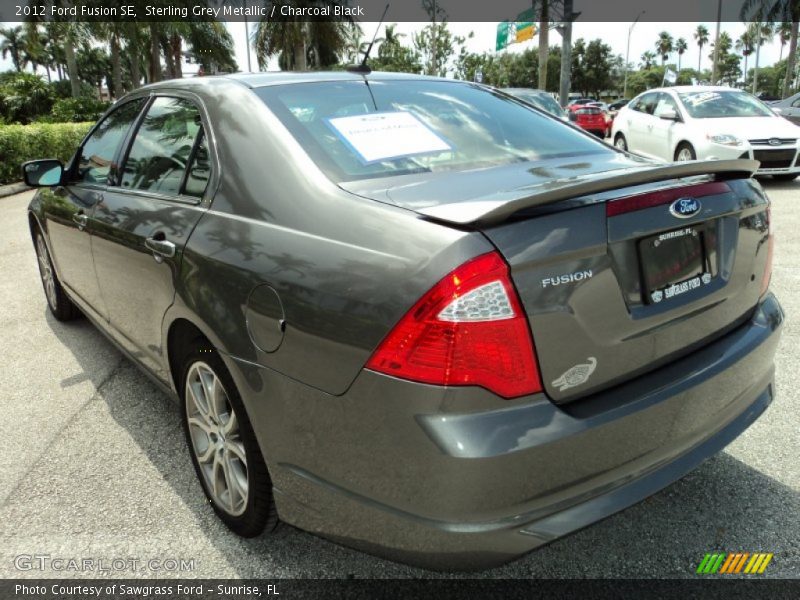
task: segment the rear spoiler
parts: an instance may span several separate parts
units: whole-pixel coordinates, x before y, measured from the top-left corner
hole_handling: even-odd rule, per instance
[[[501,223],[518,211],[529,208],[627,187],[679,178],[707,175],[713,175],[718,179],[750,178],[760,165],[759,161],[744,159],[729,160],[696,161],[614,170],[602,173],[566,179],[556,179],[540,185],[499,192],[473,201],[452,203],[416,209],[418,213],[433,220],[455,225],[488,226]]]

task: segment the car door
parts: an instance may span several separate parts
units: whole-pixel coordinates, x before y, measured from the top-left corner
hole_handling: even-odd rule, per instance
[[[633,135],[635,146],[628,145],[633,152],[651,156],[649,139],[656,119],[653,115],[656,105],[658,101],[659,93],[655,92],[651,92],[643,95],[637,105],[636,115],[630,127]]]
[[[91,247],[94,224],[92,219],[96,206],[102,199],[127,134],[145,103],[144,99],[135,99],[118,106],[96,125],[76,153],[66,172],[64,184],[44,193],[44,213],[52,257],[62,282],[85,310],[89,308],[103,319],[107,318],[107,311],[100,292],[92,257]]]
[[[207,208],[203,198],[214,170],[207,135],[207,124],[196,101],[176,96],[155,96],[143,114],[132,135],[119,180],[107,189],[95,212],[96,228],[93,252],[98,280],[108,307],[112,334],[122,346],[160,378],[168,380],[162,355],[162,317],[174,300],[176,280],[179,274],[183,248],[193,228]]]
[[[640,153],[644,152],[643,144],[645,135],[645,129],[646,125],[645,120],[646,115],[645,111],[647,106],[648,99],[655,94],[649,93],[641,96],[633,102],[630,108],[625,115],[624,131],[626,138],[629,152]]]
[[[678,121],[660,118],[664,114],[671,112],[680,116],[680,112],[674,99],[670,94],[662,92],[657,94],[657,100],[653,116],[647,127],[648,132],[643,142],[646,153],[657,158],[667,161],[673,161],[672,143],[676,130],[682,125]]]

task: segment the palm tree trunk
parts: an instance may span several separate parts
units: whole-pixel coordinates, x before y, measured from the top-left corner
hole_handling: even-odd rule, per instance
[[[682,56],[679,52],[678,57],[678,73],[680,73],[681,69],[681,60]]]
[[[114,99],[118,99],[122,94],[122,79],[119,40],[118,33],[112,33],[110,46],[111,56]]]
[[[169,41],[165,35],[160,40],[160,44],[165,58],[166,76],[168,79],[172,79],[176,78],[175,71],[174,59]]]
[[[698,45],[699,49],[698,62],[698,80],[700,77],[701,68],[702,52],[702,45]]]
[[[753,95],[756,95],[757,91],[758,79],[758,71],[760,51],[760,44],[757,44],[756,51],[756,60],[755,64],[753,85],[752,92]]]
[[[157,24],[155,23],[149,23],[150,35],[150,54],[149,77],[149,82],[156,82],[162,80],[162,73],[160,61],[161,59],[161,52],[159,44],[160,36]]]
[[[79,97],[80,93],[79,76],[73,42],[69,37],[66,37],[64,41],[64,52],[66,59],[68,76],[70,81],[71,93],[72,97],[75,98]]]
[[[547,86],[547,74],[549,43],[549,11],[548,0],[542,0],[539,24],[539,38],[538,59],[539,63],[538,76],[538,85],[539,89],[545,90]]]
[[[306,49],[304,40],[298,42],[293,45],[293,62],[292,69],[296,71],[305,71],[307,67],[306,62]]]
[[[794,79],[795,57],[797,51],[798,31],[800,24],[798,21],[793,21],[791,31],[789,51],[787,59],[787,69],[782,91],[782,98],[788,97],[790,86]]]
[[[182,37],[175,32],[170,39],[170,48],[173,59],[173,74],[175,78],[182,78]]]
[[[45,65],[46,72],[47,76],[48,83],[51,83],[51,76],[50,69],[48,65]]]

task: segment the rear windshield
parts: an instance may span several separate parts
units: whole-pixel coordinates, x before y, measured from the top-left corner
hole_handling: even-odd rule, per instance
[[[772,111],[756,98],[746,93],[735,91],[704,91],[702,92],[684,92],[677,94],[691,117],[696,118],[754,117],[773,116]]]
[[[256,92],[278,117],[316,163],[333,180],[339,182],[412,173],[454,171],[563,157],[609,153],[613,150],[553,118],[540,113],[489,89],[470,84],[442,81],[372,81],[368,83],[359,81],[306,83],[258,88]]]

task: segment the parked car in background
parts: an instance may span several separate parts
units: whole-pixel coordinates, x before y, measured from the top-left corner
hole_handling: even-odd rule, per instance
[[[583,103],[573,103],[568,106],[567,111],[569,120],[583,129],[601,138],[605,138],[609,130],[609,120],[604,110],[599,106],[595,106],[595,101]]]
[[[581,105],[599,101],[594,98],[577,98],[569,101],[568,103],[568,107],[575,105]]]
[[[248,538],[273,529],[279,520],[364,550],[428,567],[467,570],[500,564],[638,502],[675,481],[723,448],[756,420],[774,398],[773,360],[784,316],[770,288],[772,245],[768,199],[751,175],[758,163],[742,160],[662,165],[625,153],[487,86],[420,75],[340,72],[257,73],[172,80],[145,86],[120,99],[87,134],[68,166],[50,158],[23,164],[25,182],[38,188],[27,215],[47,305],[56,320],[86,316],[180,404],[187,449],[210,506],[231,530]]]
[[[609,105],[603,102],[594,102],[588,103],[583,106],[589,107],[593,107],[600,108],[603,112],[606,124],[606,128],[603,137],[608,137],[611,132],[613,120],[613,117],[610,112]]]
[[[567,113],[553,97],[550,93],[542,90],[527,88],[504,88],[500,90],[548,112],[553,115],[565,120],[567,119]]]
[[[795,124],[800,125],[800,92],[785,99],[771,103],[769,106],[773,111]]]
[[[798,154],[799,127],[776,115],[770,108],[747,92],[724,87],[700,86],[680,86],[650,90],[636,97],[618,113],[614,123],[612,137],[617,148],[660,160],[677,161],[716,159],[751,158],[761,162],[757,175],[770,175],[779,180],[793,180],[800,172],[800,158]]]
[[[615,113],[628,104],[631,101],[628,99],[622,99],[614,102],[609,105],[609,110]]]

